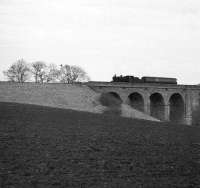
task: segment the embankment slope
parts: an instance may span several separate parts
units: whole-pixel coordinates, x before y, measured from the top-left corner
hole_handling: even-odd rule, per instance
[[[34,104],[38,105],[54,107],[84,111],[99,113],[102,112],[103,108],[97,101],[98,94],[86,86],[85,85],[59,84],[47,84],[25,83],[21,84],[17,83],[5,83],[0,83],[0,101],[5,102],[13,102],[29,104]]]
[[[82,84],[62,84],[58,83],[54,84],[47,84],[25,83],[22,84],[20,83],[0,82],[0,102],[11,102],[27,104],[32,104],[53,107],[67,109],[71,109],[80,111],[84,111],[96,113],[103,113],[106,108],[100,104],[99,99],[100,94],[96,92],[90,88],[86,85]],[[150,116],[130,107],[130,106],[124,104],[121,106],[122,116],[127,117],[149,120],[154,121],[158,121],[158,120]]]

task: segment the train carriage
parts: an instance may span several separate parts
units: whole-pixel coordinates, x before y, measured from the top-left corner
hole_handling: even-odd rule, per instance
[[[154,83],[169,84],[177,84],[177,79],[176,78],[172,78],[158,77],[142,77],[143,82],[146,83]]]

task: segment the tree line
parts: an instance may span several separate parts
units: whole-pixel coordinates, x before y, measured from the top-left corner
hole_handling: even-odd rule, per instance
[[[32,63],[28,63],[23,59],[19,59],[8,68],[8,70],[4,71],[3,72],[3,73],[9,81],[14,82],[18,82],[23,83],[34,79],[35,83],[53,83],[58,82],[63,83],[67,83],[82,82],[89,81],[89,77],[83,68],[73,65],[69,65],[67,64],[58,66],[54,64],[47,65],[45,62],[41,61],[37,61]]]

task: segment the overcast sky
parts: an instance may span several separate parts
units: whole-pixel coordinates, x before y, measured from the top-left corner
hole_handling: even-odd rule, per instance
[[[177,77],[180,83],[193,84],[200,83],[200,0],[0,0],[0,79],[3,79],[2,70],[8,69],[8,66],[20,58],[24,58],[28,62],[39,60],[49,63],[79,65],[83,67],[88,73],[92,80],[97,80],[110,81],[114,74],[129,74],[137,76],[154,76]]]

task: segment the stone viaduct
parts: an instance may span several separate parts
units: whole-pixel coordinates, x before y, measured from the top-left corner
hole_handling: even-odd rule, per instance
[[[119,99],[124,103],[131,105],[133,108],[137,109],[162,121],[172,121],[185,124],[192,125],[192,114],[195,109],[199,106],[200,102],[200,86],[194,85],[183,85],[165,84],[155,83],[157,84],[143,83],[132,84],[130,83],[124,83],[102,82],[88,82],[87,85],[91,88],[97,92],[104,93],[109,93],[115,97]]]

